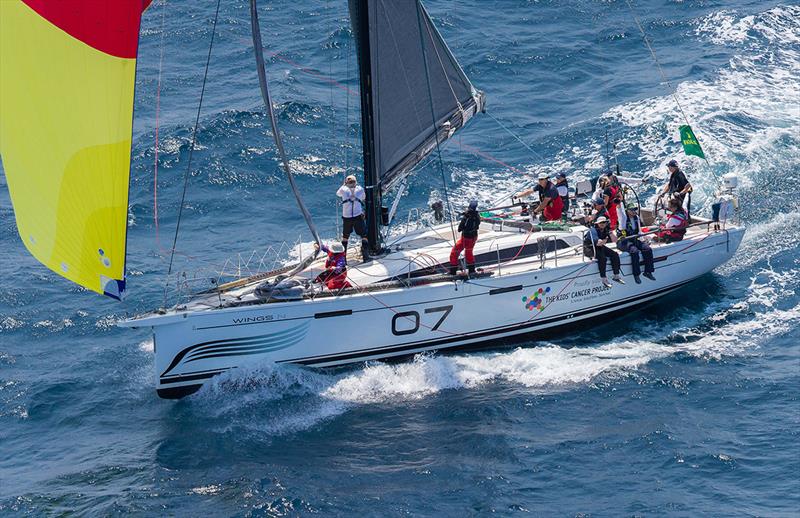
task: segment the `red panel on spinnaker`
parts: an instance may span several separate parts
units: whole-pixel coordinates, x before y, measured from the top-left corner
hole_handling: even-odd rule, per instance
[[[21,0],[42,17],[75,38],[98,50],[113,56],[136,59],[138,38],[141,14],[153,0]]]

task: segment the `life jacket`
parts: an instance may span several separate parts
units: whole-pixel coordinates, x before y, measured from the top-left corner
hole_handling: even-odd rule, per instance
[[[459,232],[462,232],[464,237],[469,238],[476,238],[478,234],[478,230],[480,225],[480,217],[477,211],[467,210],[463,215],[458,227]]]
[[[641,225],[638,216],[630,217],[629,215],[626,220],[625,228],[625,232],[626,236],[632,236],[641,233]]]
[[[620,246],[624,246],[628,243],[636,244],[640,241],[638,237],[629,237],[632,236],[636,236],[642,232],[641,223],[638,216],[631,217],[627,216],[625,223],[625,228],[623,229],[623,235],[620,241]]]
[[[682,240],[686,233],[686,228],[688,224],[688,219],[686,213],[681,209],[671,214],[668,219],[674,219],[679,222],[678,226],[666,228],[658,235],[661,237],[676,241]]]
[[[340,274],[346,272],[346,252],[337,253],[329,252],[328,257],[325,264],[326,269],[330,269],[334,270],[336,274]]]

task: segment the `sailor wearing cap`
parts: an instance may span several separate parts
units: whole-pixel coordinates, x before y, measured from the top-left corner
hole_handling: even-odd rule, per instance
[[[365,197],[364,189],[358,185],[355,175],[348,175],[345,180],[344,184],[338,189],[336,194],[342,199],[342,220],[343,224],[342,245],[346,251],[350,235],[353,231],[362,238],[362,255],[365,262],[369,260],[369,245],[365,235],[367,235],[363,208]]]
[[[605,217],[608,219],[609,214],[607,209],[603,198],[593,197],[591,201],[592,205],[592,210],[591,214],[587,218],[588,223],[596,220],[601,217]]]
[[[323,244],[321,247],[315,243],[315,248],[319,248],[328,255],[325,265],[325,270],[318,275],[313,282],[323,283],[332,291],[343,289],[351,286],[347,279],[347,270],[346,251],[343,245],[338,242],[334,242],[328,247]]]
[[[542,213],[546,221],[556,221],[560,220],[562,216],[563,204],[556,187],[549,179],[549,175],[544,172],[538,173],[538,182],[536,186],[516,194],[515,197],[520,198],[527,196],[536,191],[539,195],[539,204],[532,214]]]
[[[618,253],[607,246],[608,241],[616,242],[616,235],[610,232],[608,222],[608,218],[604,216],[600,216],[594,222],[586,233],[584,239],[584,256],[597,259],[599,274],[604,285],[608,287],[612,286],[609,282],[606,276],[606,270],[607,262],[610,258],[613,272],[612,280],[624,285],[624,281],[620,278],[620,258]]]
[[[673,159],[667,163],[667,168],[670,174],[669,180],[662,189],[661,194],[662,196],[666,194],[679,199],[682,205],[683,205],[688,193],[688,199],[686,205],[687,213],[690,213],[691,193],[693,188],[682,170],[680,169],[677,161]]]
[[[538,184],[533,188],[533,192],[537,192],[539,195],[540,202],[534,213],[542,213],[546,221],[559,221],[562,217],[563,203],[557,189],[550,180],[548,173],[542,172],[538,175]]]
[[[631,257],[632,272],[636,283],[642,283],[640,278],[641,272],[639,254],[641,254],[644,264],[644,276],[649,279],[654,281],[655,277],[653,276],[654,268],[653,252],[650,246],[645,239],[639,237],[642,231],[641,224],[638,213],[638,206],[634,203],[626,205],[626,216],[624,228],[621,229],[622,238],[618,242],[618,249],[624,252],[628,252]]]

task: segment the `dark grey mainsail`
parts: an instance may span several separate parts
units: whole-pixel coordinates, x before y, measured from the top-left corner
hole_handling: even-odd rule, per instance
[[[370,244],[377,247],[377,224],[379,220],[381,195],[403,178],[440,143],[450,137],[474,115],[483,109],[484,95],[475,89],[450,51],[419,0],[349,0],[350,15],[358,51],[360,77],[365,180],[368,195],[366,212],[370,223]]]

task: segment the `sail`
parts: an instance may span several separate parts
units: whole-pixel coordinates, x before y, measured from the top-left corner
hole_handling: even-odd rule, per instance
[[[483,109],[484,95],[474,88],[440,35],[427,12],[418,0],[349,0],[350,14],[358,49],[362,94],[362,120],[365,151],[365,172],[373,167],[378,192],[385,192],[405,176],[436,147],[438,137],[439,143],[450,137],[474,115]]]
[[[2,0],[0,4],[0,153],[21,239],[34,257],[55,272],[91,290],[120,299],[125,287],[125,259],[129,173],[136,58],[141,14],[151,0],[78,1]]]

